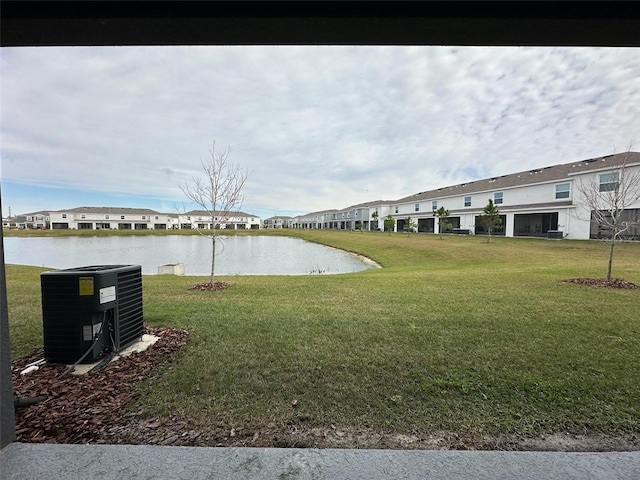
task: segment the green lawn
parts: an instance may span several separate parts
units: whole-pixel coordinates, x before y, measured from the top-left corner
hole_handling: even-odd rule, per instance
[[[276,235],[292,235],[366,255],[386,268],[341,275],[219,277],[232,285],[223,292],[190,291],[188,287],[207,278],[163,276],[144,276],[144,316],[147,325],[186,328],[191,332],[186,347],[176,362],[139,387],[142,394],[134,408],[154,417],[174,414],[189,417],[194,424],[247,425],[256,427],[303,418],[309,425],[380,429],[401,432],[440,430],[469,433],[537,435],[552,432],[615,435],[640,431],[640,290],[616,290],[561,283],[564,278],[605,276],[608,244],[595,241],[496,238],[488,245],[483,237],[446,236],[318,231],[270,231]],[[41,345],[40,268],[6,266],[13,358],[24,355]],[[640,285],[640,243],[622,243],[615,247],[614,276]]]

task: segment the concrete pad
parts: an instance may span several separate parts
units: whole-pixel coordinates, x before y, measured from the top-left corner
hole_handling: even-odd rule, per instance
[[[151,345],[157,342],[160,338],[154,335],[144,334],[140,339],[119,352],[113,358],[109,363],[116,361],[119,357],[127,356],[135,352],[141,352],[146,350]],[[89,364],[78,364],[70,374],[77,375],[82,375],[88,373],[93,368],[100,363],[101,359],[97,361]]]
[[[109,445],[68,445],[12,443],[0,452],[0,470],[3,480],[47,480],[58,478],[68,480],[105,479],[243,479],[329,479],[333,480],[422,479],[449,480],[458,479],[491,480],[511,479],[533,480],[556,479],[571,480],[596,479],[637,480],[640,476],[640,452],[575,453],[555,452],[435,451],[304,449],[233,448]]]

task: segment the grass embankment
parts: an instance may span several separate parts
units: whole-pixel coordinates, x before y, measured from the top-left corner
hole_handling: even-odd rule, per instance
[[[220,277],[233,285],[223,292],[201,292],[188,290],[200,277],[144,276],[145,323],[188,329],[191,333],[185,350],[176,363],[140,387],[142,394],[135,409],[160,418],[175,413],[201,425],[258,428],[267,424],[305,421],[307,425],[406,432],[445,430],[450,432],[532,435],[551,432],[615,435],[640,431],[640,371],[637,367],[640,349],[640,290],[602,289],[560,282],[571,277],[603,277],[606,266],[607,244],[599,242],[496,238],[488,245],[481,237],[438,237],[430,235],[381,234],[317,231],[270,232],[288,234],[363,254],[381,263],[386,268],[341,275]],[[9,266],[7,275],[13,356],[24,355],[41,344],[38,268]],[[613,274],[640,285],[640,244],[617,245]]]

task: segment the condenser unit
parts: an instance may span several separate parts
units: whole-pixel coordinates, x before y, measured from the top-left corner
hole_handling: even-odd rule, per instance
[[[47,361],[55,363],[92,363],[109,352],[117,352],[141,338],[143,332],[142,278],[140,265],[98,265],[43,272],[41,278],[43,324],[44,356]]]

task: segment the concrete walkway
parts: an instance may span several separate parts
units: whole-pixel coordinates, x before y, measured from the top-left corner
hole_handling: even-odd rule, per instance
[[[5,480],[21,480],[172,479],[241,479],[245,480],[262,479],[404,479],[492,479],[558,479],[569,480],[595,479],[638,480],[640,476],[640,452],[600,453],[463,451],[431,451],[315,449],[227,448],[152,446],[102,445],[68,445],[12,443],[0,452],[0,479]]]

